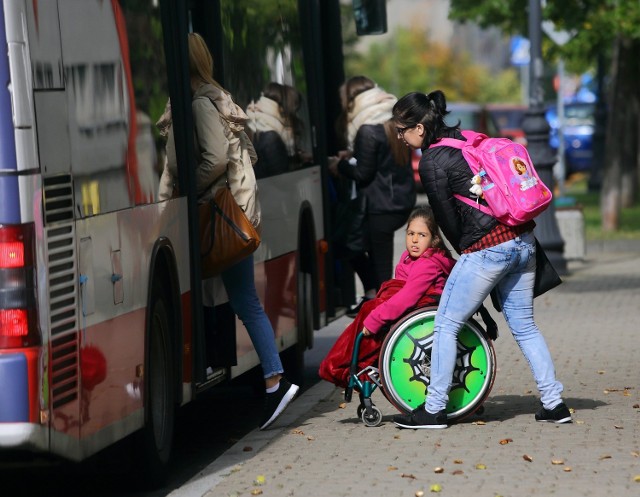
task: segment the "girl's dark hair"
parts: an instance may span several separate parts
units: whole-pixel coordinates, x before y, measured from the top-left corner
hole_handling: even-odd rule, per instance
[[[422,148],[426,148],[437,141],[445,134],[458,128],[460,124],[460,121],[454,126],[448,126],[443,119],[450,112],[446,110],[446,99],[444,93],[438,89],[428,94],[416,92],[409,93],[397,101],[392,110],[392,114],[396,123],[399,127],[414,127],[421,123],[424,127],[425,131]]]
[[[358,95],[375,87],[377,83],[365,76],[360,75],[349,78],[339,89],[339,94],[342,107],[342,112],[336,123],[336,130],[338,134],[341,148],[346,148],[346,140],[348,124],[348,115],[353,109],[355,104],[355,100]],[[395,120],[391,119],[384,123],[384,128],[387,139],[394,161],[398,165],[403,166],[408,165],[410,158],[410,152],[407,148],[397,137],[394,121]]]
[[[413,210],[410,215],[407,222],[407,229],[412,220],[419,218],[424,221],[432,236],[432,240],[431,247],[443,250],[451,258],[451,253],[445,244],[431,207],[427,205],[420,205]]]
[[[302,121],[298,117],[297,113],[300,107],[302,98],[300,93],[294,88],[288,85],[285,85],[274,82],[268,83],[263,92],[264,96],[274,101],[279,105],[279,109],[282,115],[286,119],[286,124],[292,128],[296,136],[300,135],[303,129]]]

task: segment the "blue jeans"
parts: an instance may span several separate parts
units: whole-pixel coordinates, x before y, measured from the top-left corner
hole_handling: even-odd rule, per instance
[[[259,357],[265,379],[283,373],[283,368],[275,342],[275,334],[272,326],[258,298],[255,286],[254,275],[254,265],[253,254],[223,272],[221,276],[229,298],[229,302],[235,314],[240,318],[247,330],[254,347]]]
[[[533,290],[536,266],[535,250],[535,239],[532,233],[526,233],[517,238],[490,248],[467,254],[462,254],[451,273],[444,288],[435,319],[431,361],[431,377],[425,409],[433,414],[446,408],[456,360],[457,335],[464,324],[487,298],[494,287],[502,304],[504,317],[517,343],[528,362],[541,397],[541,402],[546,409],[552,409],[561,402],[562,384],[556,380],[554,365],[545,341],[534,322],[533,313]]]

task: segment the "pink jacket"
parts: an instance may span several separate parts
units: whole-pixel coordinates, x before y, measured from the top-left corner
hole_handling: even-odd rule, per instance
[[[421,257],[414,259],[408,255],[408,251],[404,251],[395,269],[395,279],[402,280],[406,282],[402,288],[387,300],[376,307],[367,317],[364,322],[364,326],[373,333],[377,333],[384,325],[395,321],[405,313],[413,308],[423,295],[427,292],[434,295],[440,295],[444,287],[446,280],[456,261],[448,256],[441,249],[429,248]]]

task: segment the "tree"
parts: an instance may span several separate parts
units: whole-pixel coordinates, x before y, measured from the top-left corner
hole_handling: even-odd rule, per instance
[[[422,91],[427,92],[438,89],[444,91],[448,101],[470,101],[482,103],[493,102],[518,102],[520,98],[520,84],[516,70],[508,69],[498,74],[493,73],[483,66],[472,62],[468,54],[455,52],[449,47],[430,39],[429,33],[425,29],[414,28],[398,28],[388,42],[372,44],[367,53],[363,55],[347,51],[345,57],[346,72],[348,76],[363,74],[376,81],[380,86],[399,97],[411,91]]]
[[[576,71],[594,66],[599,55],[604,52],[611,62],[610,69],[610,86],[607,100],[608,114],[614,118],[607,120],[603,184],[601,193],[602,225],[604,232],[618,229],[620,208],[632,205],[638,199],[640,159],[638,114],[640,110],[640,87],[637,83],[640,77],[640,63],[637,56],[640,51],[640,3],[636,0],[566,0],[562,2],[546,2],[543,18],[553,21],[557,29],[575,32],[575,36],[565,46],[557,47],[547,39],[542,50],[549,61],[561,54],[569,69]],[[482,27],[497,26],[507,33],[527,34],[527,0],[451,0],[450,18],[462,21],[468,20],[478,22]]]

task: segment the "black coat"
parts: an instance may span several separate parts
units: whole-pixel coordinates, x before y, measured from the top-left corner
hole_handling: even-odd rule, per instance
[[[375,214],[408,212],[415,206],[416,198],[415,183],[410,161],[403,165],[397,165],[394,160],[383,125],[363,125],[359,128],[354,141],[353,154],[358,163],[355,167],[344,161],[340,161],[338,168],[341,174],[355,181],[359,191],[367,197],[367,208],[369,214]]]
[[[443,146],[424,150],[419,166],[419,175],[438,224],[444,235],[458,253],[467,248],[484,236],[498,224],[497,219],[483,213],[478,209],[463,203],[454,197],[456,193],[472,199],[472,195],[469,190],[473,174],[459,149]],[[463,136],[455,131],[450,137],[464,140]]]
[[[263,178],[281,174],[289,170],[290,158],[287,153],[287,150],[284,142],[280,136],[276,131],[261,131],[254,134],[253,141],[258,160],[254,167],[256,178]]]

